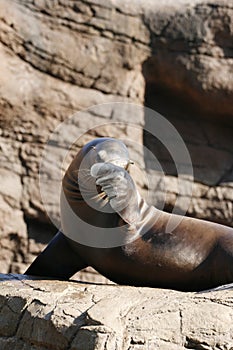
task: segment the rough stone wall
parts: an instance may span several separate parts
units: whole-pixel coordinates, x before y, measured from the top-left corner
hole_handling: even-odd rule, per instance
[[[97,130],[92,130],[74,145],[73,152],[77,151],[84,143],[96,136],[111,136],[134,140],[139,144],[143,143],[155,153],[167,176],[163,184],[151,161],[130,144],[131,155],[153,176],[155,196],[150,199],[152,204],[158,205],[167,190],[165,209],[171,210],[178,194],[174,165],[164,149],[140,129],[136,131],[125,124],[131,122],[141,126],[147,123],[146,117],[140,112],[136,115],[129,109],[118,109],[113,102],[134,102],[148,105],[161,113],[175,125],[187,144],[193,161],[195,180],[193,195],[188,214],[194,216],[232,225],[233,173],[233,147],[232,131],[233,127],[232,94],[233,89],[232,66],[232,21],[233,3],[228,1],[181,0],[177,2],[169,1],[114,1],[108,0],[86,1],[0,0],[0,119],[1,127],[0,142],[1,154],[0,175],[1,179],[0,194],[1,221],[0,260],[1,272],[23,272],[25,268],[55,232],[46,214],[39,189],[38,175],[44,147],[50,135],[59,124],[78,111],[84,110],[70,126],[54,146],[54,151],[47,183],[47,191],[50,202],[48,206],[54,219],[58,218],[58,205],[54,195],[58,181],[55,164],[67,150],[66,146],[70,139],[77,137],[98,124]],[[142,193],[146,193],[146,186],[142,178],[136,174],[136,178]],[[104,103],[111,103],[88,111],[87,107]],[[114,128],[112,122],[123,122]]]
[[[163,15],[166,11],[168,17],[160,16],[160,11],[150,13],[147,18],[151,32],[152,55],[143,63],[143,70],[146,83],[145,94],[145,104],[156,110],[168,119],[177,129],[184,140],[190,153],[193,163],[195,184],[194,184],[192,200],[188,212],[191,216],[208,219],[233,226],[233,218],[233,157],[233,139],[232,135],[233,119],[233,105],[232,101],[233,93],[233,44],[233,2],[210,2],[196,1],[183,3],[182,9],[173,5],[169,8],[169,2],[165,8],[163,1],[161,4]],[[167,151],[152,138],[144,134],[144,144],[153,150],[160,161],[166,174],[174,177],[176,170]],[[176,198],[177,188],[177,182],[168,176],[165,185],[168,190],[167,209],[171,210]],[[155,165],[147,158],[146,167],[153,170]],[[158,198],[164,191],[164,187],[158,186],[157,191]],[[166,25],[161,26],[161,17]]]
[[[233,345],[232,323],[233,317],[232,304],[233,300],[232,289],[205,293],[185,293],[167,290],[121,286],[99,285],[89,285],[84,283],[35,280],[26,279],[25,276],[0,275],[0,346],[2,350],[45,350],[49,349],[58,350],[153,350],[157,349],[166,350],[198,349],[213,350],[219,350],[232,349]]]

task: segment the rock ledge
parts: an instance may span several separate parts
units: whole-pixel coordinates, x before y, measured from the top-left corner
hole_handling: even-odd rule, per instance
[[[34,280],[22,275],[2,275],[0,277],[1,286],[0,299],[0,349],[5,350],[44,350],[48,349],[59,350],[105,350],[109,350],[172,349],[233,349],[233,332],[232,328],[233,312],[233,291],[228,289],[201,293],[185,293],[168,290],[122,286],[88,284],[76,282],[64,282],[53,280]]]

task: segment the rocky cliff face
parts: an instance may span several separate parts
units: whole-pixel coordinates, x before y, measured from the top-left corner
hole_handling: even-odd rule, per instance
[[[135,350],[146,349],[150,350],[159,349],[165,350],[202,349],[210,350],[229,349],[233,348],[232,333],[232,320],[233,316],[232,303],[232,290],[214,291],[207,293],[185,293],[158,289],[103,285],[89,285],[84,283],[35,280],[30,280],[22,276],[6,275],[0,275],[1,286],[0,293],[0,346],[2,350],[43,350],[49,349],[60,350],[114,350]]]
[[[85,143],[96,136],[112,136],[131,141],[129,145],[132,156],[152,178],[155,195],[149,198],[151,204],[160,205],[165,195],[165,209],[172,210],[177,197],[181,196],[180,209],[190,193],[179,193],[174,163],[164,147],[141,127],[148,129],[148,118],[142,109],[136,111],[127,105],[120,107],[114,102],[132,102],[148,106],[156,110],[175,126],[186,143],[193,162],[195,183],[188,212],[192,216],[211,220],[232,226],[233,174],[233,106],[232,48],[233,24],[233,3],[228,1],[182,0],[178,1],[114,1],[108,0],[86,1],[0,0],[0,59],[1,63],[0,86],[1,159],[0,170],[1,181],[0,192],[1,224],[0,257],[1,272],[22,272],[55,231],[46,213],[48,208],[53,220],[58,219],[57,186],[59,181],[57,164],[63,160],[72,140],[77,142],[72,146],[72,155]],[[38,175],[44,147],[49,137],[58,125],[65,125],[57,140],[54,135],[46,181],[47,207],[42,203]],[[163,182],[150,156],[146,157],[137,145],[143,144],[155,154],[166,175]],[[142,193],[146,193],[146,183],[140,174],[135,176]],[[68,118],[79,110],[83,111],[74,119]],[[135,123],[140,129],[131,128],[128,123]],[[182,181],[184,190],[189,178]],[[67,165],[67,161],[62,166],[62,173]],[[91,107],[99,103],[100,107]]]

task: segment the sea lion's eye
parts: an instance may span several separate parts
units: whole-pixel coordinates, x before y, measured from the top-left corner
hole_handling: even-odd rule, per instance
[[[97,157],[98,161],[106,162],[107,158],[107,152],[105,150],[101,150],[97,153]]]

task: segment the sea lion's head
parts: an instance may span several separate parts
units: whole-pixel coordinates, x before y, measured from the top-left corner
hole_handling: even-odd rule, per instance
[[[115,165],[119,166],[125,169],[127,169],[130,163],[131,163],[128,150],[126,146],[122,141],[111,138],[98,138],[86,144],[82,149],[82,154],[83,158],[82,163],[82,168],[91,169],[92,165],[99,163],[111,163]]]
[[[131,163],[128,150],[126,146],[122,141],[111,138],[97,138],[92,141],[83,146],[83,147],[78,154],[75,163],[75,167],[74,171],[78,187],[78,189],[82,194],[84,199],[90,198],[94,198],[98,191],[99,195],[101,191],[99,187],[95,185],[95,180],[90,170],[93,169],[93,165],[103,163],[111,163],[127,170]],[[98,197],[102,200],[102,196]]]

